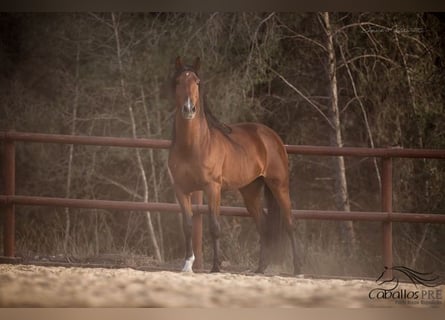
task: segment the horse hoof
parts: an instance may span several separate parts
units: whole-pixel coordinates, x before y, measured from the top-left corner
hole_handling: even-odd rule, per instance
[[[184,267],[183,265],[182,272],[186,272],[193,273],[192,267],[195,259],[194,255],[192,255],[192,256],[185,260]]]
[[[264,268],[259,268],[255,270],[254,273],[259,274],[264,274],[265,270]]]
[[[302,274],[300,268],[295,268],[293,273],[294,277],[301,279],[304,279],[304,274]]]
[[[293,274],[295,276],[303,275],[301,273],[301,269],[299,265],[294,265],[294,269]]]
[[[215,265],[211,270],[210,272],[213,273],[219,273],[220,272],[220,268],[219,267],[215,267]]]

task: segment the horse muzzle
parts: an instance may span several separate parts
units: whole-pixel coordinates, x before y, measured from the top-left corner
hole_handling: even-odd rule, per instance
[[[182,115],[184,119],[191,120],[196,116],[196,108],[190,98],[187,98],[187,100],[183,106],[182,107],[181,112],[182,110]]]

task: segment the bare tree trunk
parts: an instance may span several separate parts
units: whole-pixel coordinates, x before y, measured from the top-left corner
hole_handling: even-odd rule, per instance
[[[93,212],[94,212],[95,222],[94,234],[95,236],[95,255],[98,255],[99,253],[99,232],[98,228],[99,220],[99,214],[97,209],[94,209]]]
[[[156,175],[155,164],[154,158],[153,149],[148,149],[149,154],[151,166],[151,173],[153,181],[154,194],[156,202],[159,202],[159,187]],[[159,238],[160,250],[163,258],[165,253],[164,249],[163,232],[161,217],[160,213],[156,211],[155,216],[157,222]],[[145,120],[147,125],[147,133],[151,136],[151,129],[150,120],[147,112],[147,108],[145,100],[145,93],[143,88],[141,85],[141,98],[145,116]]]
[[[412,82],[411,72],[407,62],[406,55],[402,49],[400,45],[399,39],[397,33],[394,33],[395,42],[402,58],[403,65],[406,77],[406,81],[408,86],[409,97],[411,101],[411,106],[413,110],[414,115],[418,115],[419,109],[416,100],[415,88]],[[420,252],[423,248],[424,243],[429,230],[429,224],[426,224],[423,226],[422,237],[418,243],[417,242],[416,249],[411,260],[411,266],[415,268]],[[416,126],[418,135],[418,143],[420,148],[424,147],[423,137],[421,125],[420,124]],[[425,192],[425,197],[428,203],[430,198],[428,194],[428,181],[426,179],[424,188]],[[423,167],[426,168],[426,159],[423,159]]]
[[[333,34],[328,11],[321,14],[326,34],[326,46],[328,53],[328,71],[329,79],[330,101],[330,121],[334,126],[335,134],[331,136],[331,144],[337,147],[343,147],[341,128],[340,116],[338,104],[338,93],[336,71],[336,57],[334,45]],[[350,205],[347,185],[345,164],[343,155],[338,157],[334,158],[334,165],[336,177],[336,186],[337,190],[336,199],[338,210],[350,211]],[[356,240],[353,223],[352,220],[342,223],[347,241],[354,249]]]
[[[400,46],[399,37],[398,39],[397,33],[394,33],[395,42],[399,50],[402,60],[407,82],[409,95],[411,102],[411,106],[415,115],[418,115],[418,108],[415,97],[415,91],[412,82],[411,74],[408,65],[405,54]],[[417,126],[419,147],[422,148],[424,147],[423,144],[422,134],[420,126]],[[424,158],[424,162],[426,161]]]
[[[134,138],[138,137],[137,136],[136,131],[136,124],[134,116],[133,108],[127,93],[126,85],[124,77],[124,72],[122,62],[121,48],[120,43],[119,30],[119,26],[114,13],[111,14],[112,20],[112,24],[115,37],[117,54],[118,63],[120,76],[120,83],[121,87],[122,95],[128,104],[128,109],[132,127],[132,133]],[[158,261],[162,261],[162,258],[159,247],[154,230],[150,212],[146,210],[146,217],[147,225],[154,250],[155,256]],[[148,202],[148,185],[144,168],[140,153],[140,149],[136,148],[136,156],[139,168],[143,183],[144,189],[144,202]]]
[[[72,112],[71,135],[74,135],[76,131],[76,123],[77,113],[79,101],[79,71],[80,51],[80,47],[79,43],[77,44],[76,61],[75,80],[74,95],[74,99],[72,108]],[[72,167],[74,147],[72,143],[69,147],[68,164],[68,168],[66,186],[66,198],[70,198],[71,194]],[[70,212],[70,208],[65,208],[65,234],[64,236],[63,249],[66,256],[68,249],[68,245],[70,234],[71,225]]]
[[[419,242],[417,243],[415,252],[414,253],[412,257],[410,266],[411,266],[414,268],[416,268],[416,264],[419,257],[427,236],[429,229],[430,224],[425,224],[423,227],[422,236]]]
[[[359,103],[362,113],[368,136],[371,148],[375,148],[374,140],[366,111],[361,99],[360,98],[357,91],[356,85],[347,61],[342,48],[341,45],[339,49],[350,79],[354,94],[355,97]],[[377,162],[377,158],[373,157],[373,162],[380,191],[381,192],[382,185],[381,180],[381,176],[379,166]]]

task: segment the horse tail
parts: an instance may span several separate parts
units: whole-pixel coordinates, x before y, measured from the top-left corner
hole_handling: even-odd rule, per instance
[[[285,250],[285,243],[284,241],[285,229],[281,213],[279,204],[273,195],[273,194],[269,187],[265,184],[264,188],[264,192],[266,203],[267,211],[265,214],[265,244],[268,251],[273,261],[274,260],[280,260],[283,258],[283,254]]]

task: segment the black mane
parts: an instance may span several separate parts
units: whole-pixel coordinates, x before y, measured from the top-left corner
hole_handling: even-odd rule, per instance
[[[202,109],[204,110],[204,114],[206,119],[209,126],[217,129],[227,136],[231,133],[232,133],[232,128],[228,125],[222,122],[214,116],[209,107],[207,103],[207,100],[205,96],[202,96]]]
[[[207,103],[207,99],[203,92],[201,83],[199,84],[200,90],[201,112],[204,112],[205,117],[209,127],[214,128],[218,130],[228,137],[228,136],[232,131],[231,127],[223,123],[213,115]],[[188,71],[194,72],[199,78],[198,73],[194,70],[192,66],[185,65],[180,69],[176,70],[171,83],[173,93],[176,86],[177,79],[183,72]]]

